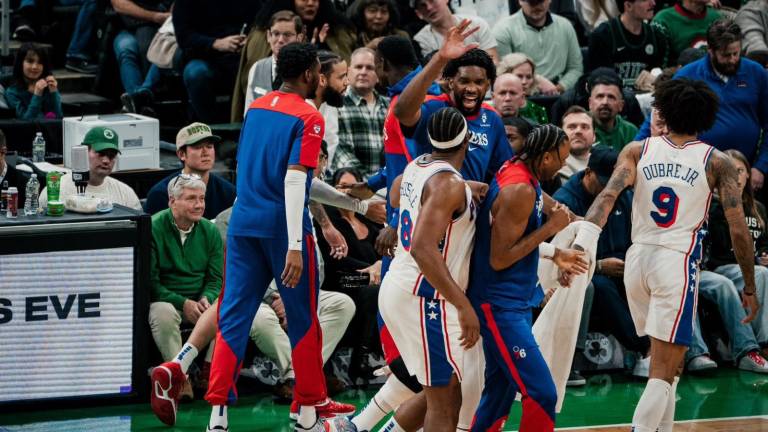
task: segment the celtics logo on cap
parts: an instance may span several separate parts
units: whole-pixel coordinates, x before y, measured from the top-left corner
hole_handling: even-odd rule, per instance
[[[113,131],[109,129],[104,129],[103,134],[106,139],[110,140],[114,139],[115,135]]]

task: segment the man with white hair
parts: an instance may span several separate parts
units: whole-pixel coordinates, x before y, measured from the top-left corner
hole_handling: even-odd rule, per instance
[[[525,105],[525,93],[523,89],[522,81],[515,75],[511,73],[503,73],[497,77],[494,83],[492,97],[494,107],[502,117],[514,117],[518,116],[519,109]]]
[[[182,322],[194,324],[218,297],[222,284],[223,252],[222,242],[216,226],[204,218],[206,185],[199,176],[192,174],[181,174],[168,183],[169,208],[152,216],[151,287],[151,299],[149,319],[152,336],[165,362],[173,359],[182,347],[180,327]],[[187,381],[182,392],[191,396],[191,387]],[[209,348],[208,361],[212,352]]]

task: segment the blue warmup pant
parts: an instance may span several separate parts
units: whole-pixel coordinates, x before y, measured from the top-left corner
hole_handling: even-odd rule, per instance
[[[556,388],[546,363],[533,336],[529,314],[496,308],[487,303],[474,306],[480,322],[486,363],[485,372],[485,384],[480,402],[470,431],[500,431],[509,414],[512,405],[518,392],[522,394],[523,409],[520,430],[526,432],[553,431],[557,398]]]
[[[296,377],[294,399],[300,405],[316,405],[327,399],[322,356],[322,336],[317,316],[319,279],[314,238],[305,232],[302,249],[303,271],[299,282],[295,288],[286,287],[280,282],[287,251],[287,241],[282,238],[259,238],[231,235],[227,236],[227,247],[224,288],[219,299],[218,328],[206,400],[213,405],[233,404],[237,397],[235,383],[242,364],[251,324],[270,282],[275,280],[286,311],[288,323],[288,334],[292,349],[292,362]]]

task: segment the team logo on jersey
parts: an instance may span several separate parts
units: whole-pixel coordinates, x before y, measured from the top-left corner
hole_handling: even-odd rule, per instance
[[[476,146],[487,147],[488,145],[488,137],[487,133],[480,133],[469,131],[470,137],[469,143]],[[472,151],[472,147],[470,145],[470,151]]]
[[[649,44],[645,46],[645,53],[648,55],[653,55],[655,49],[653,45],[651,44]]]
[[[484,125],[487,121],[487,116],[485,112],[484,111],[481,117],[481,120]]]
[[[512,349],[514,357],[519,360],[520,359],[524,359],[527,355],[525,349],[517,346],[514,346]]]
[[[313,126],[313,131],[314,129],[315,134],[319,134],[321,130],[321,126],[316,124],[316,125]]]

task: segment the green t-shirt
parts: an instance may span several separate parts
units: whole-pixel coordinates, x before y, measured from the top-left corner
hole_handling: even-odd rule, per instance
[[[688,47],[701,48],[706,47],[706,31],[712,23],[721,17],[721,13],[711,7],[707,7],[705,12],[699,15],[693,14],[685,10],[679,4],[662,10],[653,18],[653,23],[659,25],[668,37],[670,46],[669,58],[668,64],[676,64],[679,54]]]
[[[617,116],[615,126],[611,131],[607,131],[598,125],[595,129],[596,141],[599,141],[603,145],[608,145],[618,152],[622,150],[625,145],[632,141],[638,132],[638,128],[633,124],[625,120],[621,116]]]

